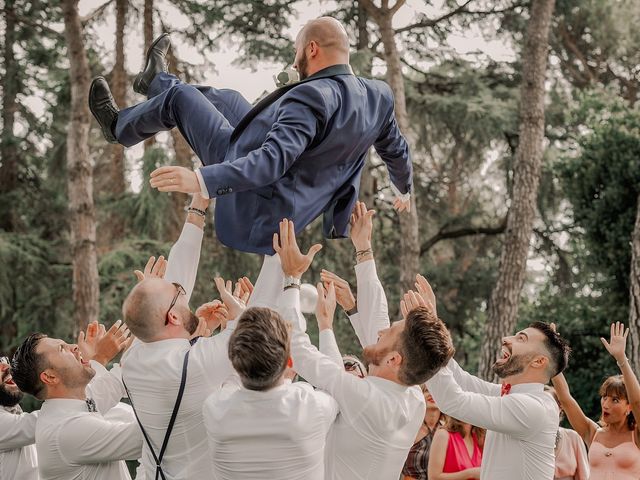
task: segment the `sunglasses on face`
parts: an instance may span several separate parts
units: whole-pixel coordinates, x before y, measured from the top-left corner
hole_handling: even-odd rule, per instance
[[[345,371],[351,372],[352,371],[356,371],[357,369],[357,374],[360,378],[364,378],[365,376],[361,366],[358,362],[350,361],[345,361],[344,364]]]
[[[171,310],[175,305],[178,299],[178,298],[181,294],[186,295],[186,291],[182,285],[176,282],[172,282],[172,284],[176,289],[176,293],[166,313],[165,318],[165,326],[169,324],[169,319],[168,315]]]

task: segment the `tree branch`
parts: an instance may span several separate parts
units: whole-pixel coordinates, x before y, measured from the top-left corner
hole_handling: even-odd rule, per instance
[[[406,0],[397,0],[395,4],[389,9],[390,15],[393,16],[406,2]]]
[[[96,17],[100,16],[104,11],[114,0],[107,0],[105,3],[95,9],[91,12],[85,16],[80,18],[81,23],[84,25],[91,21]]]
[[[502,233],[506,230],[507,222],[507,218],[506,215],[500,225],[491,227],[465,227],[454,230],[446,231],[441,230],[422,244],[420,251],[421,256],[427,252],[436,244],[442,240],[459,238],[467,236],[478,235],[496,235]]]

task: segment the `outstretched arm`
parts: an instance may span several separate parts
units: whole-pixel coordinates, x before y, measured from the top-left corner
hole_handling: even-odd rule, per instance
[[[603,337],[601,340],[606,349],[613,357],[616,361],[622,373],[627,395],[627,400],[631,406],[632,412],[635,418],[640,418],[640,385],[636,376],[631,367],[626,355],[626,343],[629,332],[622,323],[618,322],[611,325],[610,332],[610,340],[608,343]],[[636,445],[640,442],[636,434]]]
[[[398,211],[408,210],[410,207],[410,196],[413,180],[413,170],[408,145],[398,126],[393,110],[391,110],[386,124],[380,133],[374,144],[375,150],[387,166],[392,184],[392,189],[396,197],[394,205]]]
[[[586,416],[577,402],[572,396],[570,392],[569,386],[563,374],[561,373],[551,379],[561,406],[565,413],[569,422],[574,430],[578,433],[587,446],[590,446],[592,440],[598,427],[597,424]]]

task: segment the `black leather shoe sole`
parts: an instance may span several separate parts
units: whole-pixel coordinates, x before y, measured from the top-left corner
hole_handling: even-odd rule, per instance
[[[104,137],[110,143],[115,144],[119,143],[111,127],[118,116],[119,111],[114,99],[104,78],[100,76],[95,78],[92,82],[90,87],[88,103],[91,112],[100,126]]]
[[[157,72],[152,73],[148,73],[147,70],[149,67],[150,57],[154,49],[159,42],[170,35],[167,33],[163,33],[150,45],[147,51],[145,56],[146,60],[144,69],[139,73],[137,75],[133,83],[133,88],[134,92],[141,94],[146,96],[148,91],[149,86],[151,82],[157,73]],[[151,78],[144,78],[148,76],[151,76]]]

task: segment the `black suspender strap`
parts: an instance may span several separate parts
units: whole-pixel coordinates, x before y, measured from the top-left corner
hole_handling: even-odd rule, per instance
[[[137,421],[141,429],[143,436],[156,464],[156,472],[155,479],[158,480],[159,475],[163,480],[167,480],[161,466],[162,461],[171,435],[183,396],[186,383],[188,362],[190,350],[188,350],[185,355],[183,363],[181,381],[175,404],[172,413],[159,454],[156,455],[154,448],[148,435],[139,418],[130,392],[123,379],[123,384],[126,392],[129,399]]]

